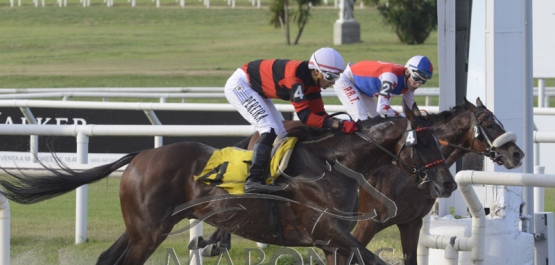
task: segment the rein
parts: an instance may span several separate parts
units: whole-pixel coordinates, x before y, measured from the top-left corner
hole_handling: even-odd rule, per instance
[[[459,145],[453,144],[443,140],[438,140],[439,144],[450,147],[455,148],[469,152],[471,152],[483,155],[489,157],[490,152],[482,152],[469,148],[463,147]]]
[[[368,142],[373,144],[392,157],[407,168],[409,168],[412,170],[412,174],[416,175],[417,177],[416,181],[421,180],[417,187],[420,188],[424,188],[425,184],[431,181],[425,171],[427,169],[445,162],[443,158],[433,162],[427,164],[420,168],[413,166],[409,165],[404,161],[399,158],[399,156],[392,153],[384,147],[380,145],[371,137],[362,133],[358,131],[354,133]],[[415,131],[419,132],[427,130],[434,130],[434,127],[428,126],[430,127],[426,127],[416,128]],[[409,121],[407,131],[411,131],[411,126]],[[407,143],[405,143],[400,150],[404,149]]]

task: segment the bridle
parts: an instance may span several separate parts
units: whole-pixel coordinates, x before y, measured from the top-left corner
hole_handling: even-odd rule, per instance
[[[440,144],[462,150],[479,154],[489,158],[494,162],[500,165],[502,164],[501,157],[503,156],[495,152],[497,148],[509,142],[516,142],[516,134],[510,132],[506,132],[499,136],[492,142],[485,131],[485,130],[478,120],[475,114],[471,110],[471,116],[473,124],[474,135],[470,148],[466,148],[459,145],[452,144],[446,141],[440,140],[439,141]],[[476,140],[479,136],[483,136],[486,142],[486,151],[484,152],[476,150],[473,147]],[[498,124],[503,128],[502,124],[498,120],[495,115],[486,109],[483,111],[487,114],[491,114]]]
[[[411,170],[411,174],[416,176],[415,181],[420,183],[416,186],[421,189],[424,188],[427,183],[431,181],[428,176],[426,170],[432,167],[446,162],[443,157],[439,160],[427,163],[420,167],[412,166],[400,158],[399,156],[403,149],[408,146],[411,147],[411,158],[415,157],[414,156],[414,150],[413,146],[419,143],[410,144],[409,138],[415,137],[413,138],[416,139],[416,134],[423,131],[430,130],[434,130],[435,128],[431,126],[417,128],[413,130],[409,120],[407,123],[407,128],[405,132],[405,142],[399,150],[398,154],[396,155],[392,153],[384,147],[380,145],[371,137],[358,131],[354,133],[366,141],[367,141],[373,144],[392,157],[399,163]],[[421,156],[419,153],[419,160],[422,161]]]

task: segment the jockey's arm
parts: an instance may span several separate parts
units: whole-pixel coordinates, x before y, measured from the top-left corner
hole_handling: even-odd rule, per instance
[[[377,109],[376,110],[380,115],[389,117],[400,116],[400,113],[396,112],[391,106],[390,104],[390,100],[392,96],[393,85],[391,82],[387,81],[383,81],[381,89],[378,95]]]

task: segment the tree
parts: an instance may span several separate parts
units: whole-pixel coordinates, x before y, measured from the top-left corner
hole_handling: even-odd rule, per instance
[[[428,37],[431,31],[437,29],[437,2],[434,0],[388,0],[384,1],[376,0],[365,0],[370,1],[377,6],[380,13],[381,14],[386,25],[392,26],[396,34],[401,42],[411,45],[418,44],[422,44]]]
[[[305,26],[310,18],[310,7],[313,6],[320,5],[321,0],[294,0],[294,4],[296,4],[296,9],[292,11],[289,9],[290,1],[288,0],[273,0],[270,7],[270,11],[272,16],[270,22],[272,24],[277,28],[281,28],[286,40],[287,45],[291,45],[290,36],[290,19],[292,18],[293,22],[297,25],[298,29],[297,35],[293,44],[296,45],[299,41]]]

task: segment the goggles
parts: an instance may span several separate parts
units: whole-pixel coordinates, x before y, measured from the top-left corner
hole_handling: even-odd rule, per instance
[[[418,72],[419,71],[415,71],[410,68],[408,68],[412,79],[416,82],[421,84],[422,85],[427,84],[425,83],[429,80],[426,78],[421,76]]]
[[[340,76],[339,74],[328,72],[321,71],[322,74],[325,80],[329,82],[334,82],[338,80]]]
[[[314,55],[314,59],[315,65],[317,69],[320,73],[322,73],[324,79],[329,82],[334,82],[338,80],[340,76],[340,74],[338,73],[334,73],[323,71],[319,66],[319,65],[316,60],[316,58]]]

